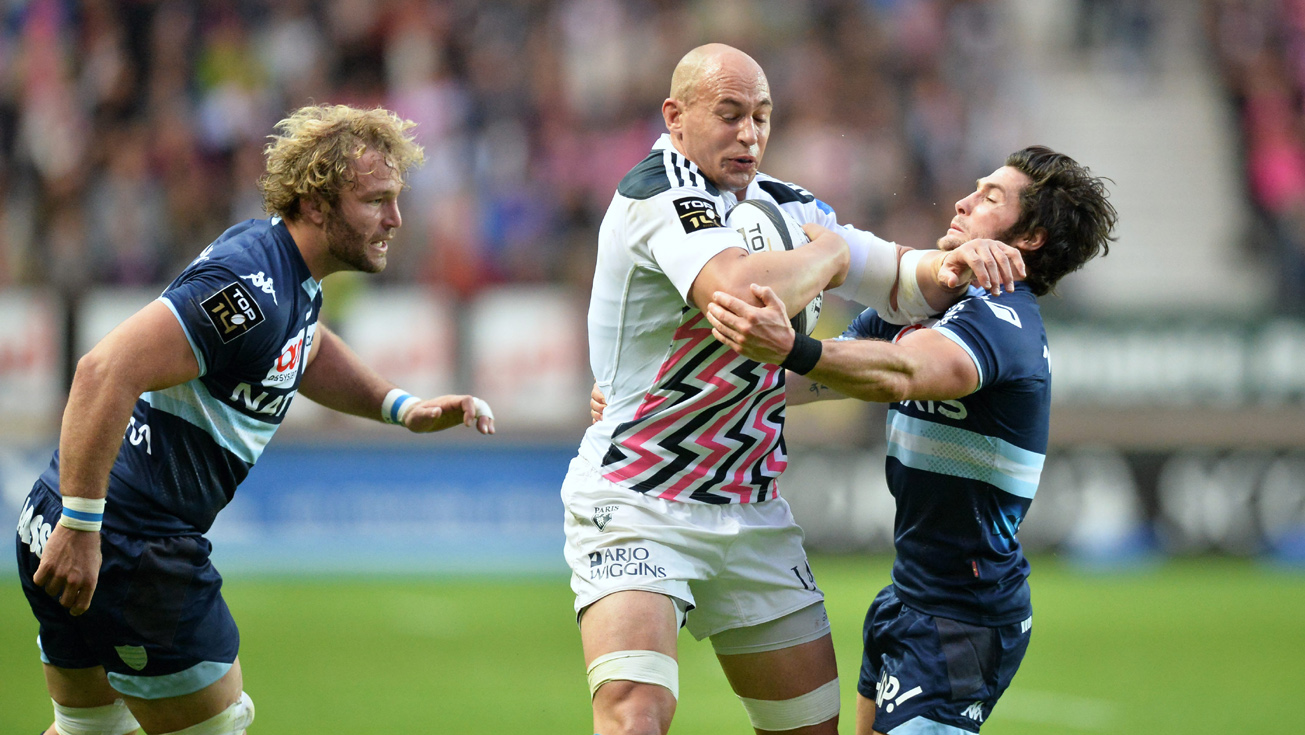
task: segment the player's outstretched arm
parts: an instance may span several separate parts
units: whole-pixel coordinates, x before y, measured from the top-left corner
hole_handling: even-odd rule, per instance
[[[401,423],[411,431],[423,433],[437,431],[463,424],[484,434],[493,434],[495,430],[492,411],[484,401],[468,395],[448,395],[425,400],[417,399],[399,390],[362,361],[339,337],[323,325],[318,324],[299,389],[302,395],[333,410],[366,418]],[[400,394],[397,402],[391,393]]]
[[[814,367],[805,373],[807,378],[842,394],[863,400],[881,402],[908,400],[947,400],[965,396],[978,388],[978,370],[965,350],[935,331],[925,329],[910,333],[896,343],[874,340],[827,340],[822,343],[820,356]],[[782,365],[793,349],[797,337],[788,321],[783,304],[770,288],[754,286],[754,295],[765,305],[759,308],[724,293],[717,293],[707,311],[716,338],[748,359]]]
[[[750,284],[761,284],[772,287],[786,303],[796,304],[798,310],[824,290],[840,285],[847,274],[850,258],[847,244],[839,234],[818,225],[805,225],[804,229],[812,241],[791,251],[748,254],[739,248],[730,248],[716,255],[703,266],[690,289],[690,296],[694,305],[704,309],[711,301],[713,293],[720,291],[748,301],[755,298],[749,288]]]
[[[99,502],[105,498],[109,473],[120,448],[135,402],[142,393],[183,383],[200,375],[197,361],[178,320],[161,301],[155,301],[125,321],[79,360],[63,417],[60,439],[60,490],[68,507],[73,497]],[[99,530],[76,530],[60,520],[45,547],[33,580],[77,616],[88,610],[97,584],[101,559]]]

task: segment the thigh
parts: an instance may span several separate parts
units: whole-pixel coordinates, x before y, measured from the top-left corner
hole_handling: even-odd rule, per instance
[[[109,684],[104,669],[98,666],[75,669],[67,669],[45,664],[43,668],[49,694],[54,701],[66,707],[83,708],[99,707],[113,704],[120,696]]]
[[[580,627],[586,667],[600,656],[617,651],[630,650],[650,650],[676,658],[678,625],[674,599],[664,595],[640,590],[615,592],[600,599],[583,610]]]
[[[183,695],[158,699],[146,699],[129,696],[123,697],[132,713],[146,733],[171,733],[196,725],[220,714],[240,699],[243,689],[242,669],[237,658],[230,668],[221,678],[198,691]]]
[[[783,649],[746,654],[718,655],[718,659],[735,693],[741,697],[764,700],[784,700],[804,695],[837,678],[836,660],[831,636],[827,634],[819,639]]]

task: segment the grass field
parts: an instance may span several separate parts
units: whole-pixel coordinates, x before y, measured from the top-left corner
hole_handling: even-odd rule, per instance
[[[565,579],[381,578],[377,579],[237,577],[227,580],[225,595],[241,627],[245,685],[259,711],[252,733],[592,733],[577,631],[572,622],[570,593]],[[983,730],[986,735],[1265,733],[1302,733],[1300,701],[1305,685],[1305,574],[1241,560],[1211,559],[1172,562],[1126,574],[1090,575],[1045,557],[1034,561],[1035,621],[1032,646],[1019,675]],[[35,625],[12,575],[0,587],[0,733],[36,734],[52,719],[34,647]],[[860,625],[866,605],[887,577],[886,558],[820,557],[812,565],[828,597],[843,685],[845,734],[852,732],[851,704],[859,658]],[[685,636],[681,647],[681,700],[672,732],[688,734],[748,733],[747,720],[717,667],[709,645]]]

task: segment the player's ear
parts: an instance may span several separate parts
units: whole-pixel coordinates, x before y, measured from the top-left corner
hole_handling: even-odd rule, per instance
[[[1031,252],[1040,249],[1046,242],[1048,233],[1046,229],[1041,227],[1037,227],[1030,233],[1019,238],[1013,245],[1019,249],[1024,251]]]
[[[329,211],[329,205],[318,197],[314,196],[300,198],[299,207],[302,217],[311,223],[319,226],[324,225],[326,216]]]
[[[680,133],[683,128],[684,105],[681,101],[668,97],[663,103],[662,108],[662,112],[665,124],[669,132],[674,135]]]

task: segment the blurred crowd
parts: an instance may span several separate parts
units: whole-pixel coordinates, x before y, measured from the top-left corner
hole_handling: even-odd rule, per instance
[[[982,0],[325,0],[9,0],[0,14],[0,285],[52,285],[71,293],[92,284],[163,284],[228,225],[263,215],[255,183],[262,170],[262,148],[277,119],[306,102],[384,105],[419,123],[416,133],[428,156],[401,201],[405,222],[383,279],[444,287],[465,298],[494,283],[553,282],[588,289],[599,222],[623,173],[642,158],[663,127],[660,110],[676,60],[695,44],[722,40],[753,54],[768,72],[776,105],[771,143],[762,169],[815,191],[847,220],[911,246],[932,244],[954,201],[1019,145],[1019,73],[1012,67],[1005,3]],[[1304,47],[1286,24],[1272,27],[1289,36],[1270,78],[1281,94],[1298,95]],[[1305,203],[1305,173],[1272,197],[1277,208]],[[1280,112],[1298,123],[1299,104]]]
[[[1243,169],[1256,220],[1250,243],[1267,251],[1279,268],[1279,303],[1284,310],[1305,313],[1305,0],[1208,0],[1206,17],[1208,34],[1239,123]]]

